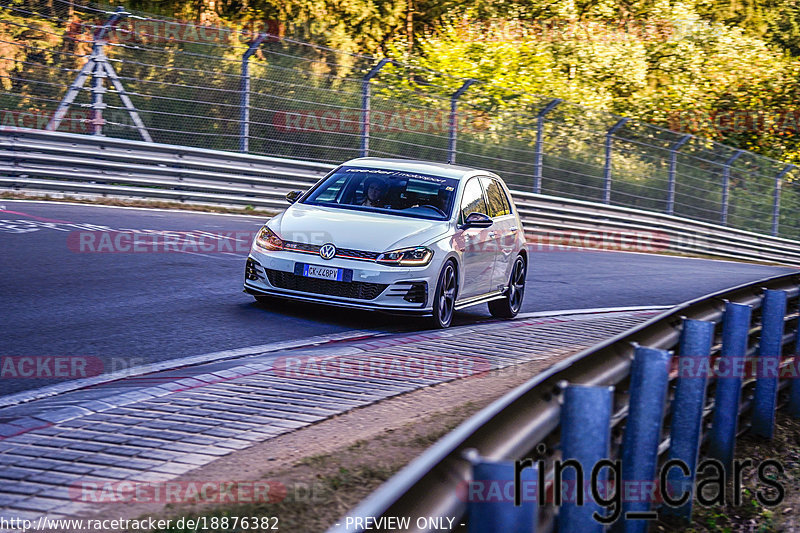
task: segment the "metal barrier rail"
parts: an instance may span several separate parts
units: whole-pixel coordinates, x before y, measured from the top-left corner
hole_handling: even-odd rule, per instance
[[[335,166],[327,164],[178,146],[31,129],[20,129],[0,134],[0,188],[61,193],[78,193],[234,205],[248,205],[277,209],[287,206],[283,197],[291,189],[307,189]],[[654,212],[513,190],[513,195],[530,241],[544,250],[596,244],[607,246],[635,251],[662,251],[713,255],[728,258],[766,261],[800,266],[800,243],[794,241]]]
[[[290,189],[307,189],[332,169],[333,165],[188,147],[46,131],[21,129],[0,134],[0,187],[11,189],[26,189],[62,193],[84,193],[142,198],[157,198],[178,201],[193,201],[216,204],[232,204],[279,208],[287,206],[284,196]]]
[[[552,489],[554,461],[575,457],[587,473],[598,459],[620,457],[622,464],[622,480],[653,480],[657,462],[663,465],[666,458],[683,460],[692,468],[690,476],[675,476],[670,470],[669,483],[694,483],[700,443],[707,443],[707,456],[718,460],[729,471],[736,436],[747,429],[766,438],[772,435],[777,392],[791,384],[788,401],[792,415],[800,417],[800,380],[758,375],[757,379],[698,379],[670,366],[670,352],[680,344],[679,359],[692,356],[708,363],[709,357],[734,358],[746,363],[772,358],[785,369],[800,362],[787,360],[790,355],[800,356],[800,329],[797,324],[800,274],[770,278],[713,294],[672,308],[638,327],[554,365],[470,418],[380,487],[347,515],[351,519],[369,517],[456,517],[456,523],[467,521],[468,531],[551,531],[558,521],[560,531],[605,531],[590,515],[598,507],[563,504],[559,517],[554,506],[523,500],[518,508],[504,496],[497,501],[467,501],[469,482],[499,481],[501,493],[514,479],[514,462],[529,457],[543,472],[545,483]],[[624,502],[623,512],[650,512],[651,504]],[[647,531],[646,521],[626,520],[621,531]],[[362,531],[344,518],[330,533]],[[668,510],[684,519],[691,516],[691,503]],[[536,479],[537,471],[527,468],[520,480]],[[428,531],[412,522],[408,531]],[[669,423],[676,412],[680,423]]]
[[[579,200],[533,194],[520,191],[512,191],[528,236],[528,240],[540,244],[541,249],[568,247],[571,240],[580,246],[581,241],[602,241],[605,233],[611,233],[611,246],[616,242],[619,248],[634,251],[644,251],[706,254],[720,257],[781,263],[800,266],[800,242],[649,211],[601,204]]]

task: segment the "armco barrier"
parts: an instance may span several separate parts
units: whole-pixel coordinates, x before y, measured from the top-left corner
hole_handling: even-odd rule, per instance
[[[331,165],[187,147],[39,130],[18,129],[0,132],[0,188],[62,193],[79,193],[177,201],[192,201],[211,204],[248,205],[277,209],[287,206],[284,196],[290,189],[307,189],[334,167]]]
[[[0,132],[0,189],[49,193],[79,194],[260,207],[277,210],[287,207],[283,196],[292,189],[307,189],[334,167],[327,164],[144,142],[30,129],[17,129]],[[633,251],[659,250],[680,253],[705,254],[727,258],[765,261],[800,266],[800,243],[794,241],[648,211],[524,192],[514,190],[513,195],[530,241],[541,245],[544,250],[571,246],[571,235],[578,235],[578,247],[595,236],[601,241],[604,234],[648,240],[646,247],[631,245]]]
[[[691,518],[698,472],[732,472],[736,436],[746,431],[768,438],[773,434],[776,407],[787,402],[791,415],[800,416],[800,333],[798,313],[800,275],[793,274],[767,279],[710,295],[669,310],[638,327],[557,364],[473,416],[407,466],[354,509],[328,533],[358,532],[358,518],[412,517],[410,531],[429,531],[414,524],[415,517],[445,517],[467,525],[468,531],[539,532],[557,530],[570,532],[609,531],[646,532],[650,521],[665,514],[685,520]]]

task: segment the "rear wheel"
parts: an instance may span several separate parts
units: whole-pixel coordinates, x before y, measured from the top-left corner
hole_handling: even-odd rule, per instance
[[[526,272],[526,262],[523,256],[519,255],[516,259],[513,266],[508,288],[506,291],[505,296],[501,299],[490,301],[488,305],[491,315],[497,318],[511,319],[515,317],[521,308],[524,295]]]
[[[456,267],[452,261],[447,261],[444,266],[440,274],[433,300],[433,315],[430,320],[431,325],[435,328],[446,328],[450,326],[454,312],[454,308],[457,291],[457,284]]]

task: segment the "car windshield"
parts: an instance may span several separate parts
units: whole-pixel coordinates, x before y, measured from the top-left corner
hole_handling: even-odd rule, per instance
[[[452,211],[458,179],[414,173],[406,171],[353,167],[340,167],[312,190],[302,203],[363,211],[371,211],[403,216],[440,220],[448,219]]]

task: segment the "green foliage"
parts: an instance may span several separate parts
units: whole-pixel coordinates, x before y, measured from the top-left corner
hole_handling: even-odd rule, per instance
[[[513,186],[530,190],[537,114],[552,97],[567,101],[548,116],[545,132],[543,193],[600,200],[603,184],[603,135],[621,115],[724,143],[732,149],[696,140],[685,145],[678,160],[677,214],[718,223],[721,202],[720,165],[739,147],[779,160],[800,163],[800,114],[794,108],[800,96],[800,0],[561,0],[556,2],[467,0],[127,0],[125,7],[185,21],[240,29],[263,28],[323,46],[309,46],[289,40],[267,40],[251,60],[250,152],[334,162],[359,154],[361,78],[381,55],[403,60],[401,64],[388,64],[373,82],[372,114],[402,121],[404,127],[374,127],[369,150],[374,154],[447,160],[450,96],[469,78],[480,81],[459,100],[458,163],[499,170]],[[159,40],[157,36],[140,35],[132,46],[110,46],[106,49],[156,142],[239,150],[240,61],[248,39],[229,32],[213,42]],[[105,15],[64,0],[7,0],[12,9],[0,9],[0,108],[50,114],[91,47],[91,29],[83,26],[65,36],[64,23],[90,22]],[[664,211],[668,149],[681,136],[630,124],[615,139],[613,203]],[[750,156],[739,159],[731,175],[731,226],[769,232],[773,179],[780,168]],[[114,90],[105,94],[108,135],[139,138]],[[781,229],[798,225],[793,215],[800,206],[800,192],[786,188],[781,200]],[[423,132],[409,127],[409,116],[425,113],[437,127]],[[318,127],[287,127],[301,117],[313,125],[325,120],[338,124],[331,132]],[[86,106],[91,92],[83,90],[75,104]]]

